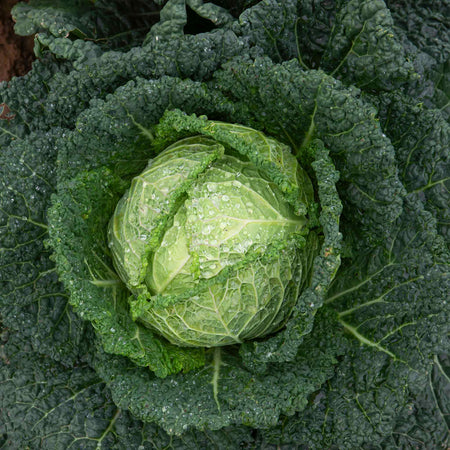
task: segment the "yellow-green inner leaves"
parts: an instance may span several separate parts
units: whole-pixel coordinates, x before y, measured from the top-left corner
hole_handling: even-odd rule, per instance
[[[306,214],[295,210],[283,191],[283,180],[264,170],[265,159],[272,160],[273,153],[266,154],[269,140],[272,147],[277,147],[277,142],[254,130],[255,140],[263,146],[258,167],[239,147],[251,144],[252,129],[243,126],[240,145],[230,148],[228,142],[218,142],[210,137],[197,136],[181,139],[167,148],[151,161],[145,171],[134,178],[129,189],[119,202],[109,227],[109,243],[117,271],[130,290],[139,300],[139,307],[132,311],[133,316],[177,345],[211,347],[238,343],[276,331],[287,319],[295,302],[305,269],[302,264],[304,236],[308,234]],[[292,156],[276,161],[298,186],[302,203],[313,202],[313,189],[310,179]],[[239,142],[239,128],[231,127],[232,140]],[[167,302],[155,299],[170,298]]]

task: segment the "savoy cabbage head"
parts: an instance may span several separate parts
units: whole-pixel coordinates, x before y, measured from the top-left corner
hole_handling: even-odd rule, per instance
[[[449,168],[448,9],[444,2],[322,1],[309,0],[105,2],[32,0],[13,9],[18,33],[35,33],[38,58],[29,74],[0,85],[0,102],[9,112],[0,123],[0,338],[0,448],[70,448],[138,449],[167,448],[446,448],[449,444],[449,225],[450,221]]]
[[[117,273],[136,298],[131,307],[132,316],[164,336],[167,340],[180,346],[208,347],[229,345],[269,334],[283,326],[297,300],[301,286],[309,281],[310,262],[316,248],[313,231],[309,232],[305,215],[313,199],[313,188],[308,176],[285,146],[251,128],[216,122],[199,124],[205,132],[217,139],[201,135],[184,138],[167,147],[150,161],[146,169],[132,180],[131,185],[117,204],[108,228],[109,246]]]

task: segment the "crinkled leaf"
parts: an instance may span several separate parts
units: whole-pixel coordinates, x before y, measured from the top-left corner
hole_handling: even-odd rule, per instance
[[[47,353],[54,358],[65,362],[70,361],[81,351],[80,342],[84,336],[84,323],[72,311],[67,302],[67,295],[57,276],[54,265],[49,259],[49,252],[44,246],[44,240],[47,236],[47,224],[46,211],[50,201],[50,196],[55,188],[55,162],[54,137],[60,133],[56,129],[53,135],[43,136],[32,135],[27,139],[15,141],[12,145],[3,150],[0,155],[0,180],[1,185],[0,212],[1,227],[0,232],[1,245],[0,252],[0,277],[2,288],[0,299],[1,316],[4,325],[15,330],[22,330],[23,336],[27,336],[30,342],[38,351]]]
[[[390,0],[386,2],[391,11],[396,31],[401,38],[404,47],[415,69],[420,76],[412,85],[408,91],[410,96],[423,100],[428,107],[442,109],[448,119],[450,111],[449,103],[450,99],[450,72],[449,68],[450,62],[450,6],[448,2],[443,2],[438,0],[409,2],[404,0]]]
[[[338,4],[337,0],[330,0],[326,1],[320,0],[302,0],[298,2],[298,17],[295,26],[296,36],[296,40],[298,48],[298,58],[304,68],[317,69],[320,65],[322,57],[327,48],[332,30],[335,22]]]
[[[20,35],[31,35],[41,30],[48,30],[53,36],[65,36],[72,32],[82,38],[91,37],[95,34],[94,25],[91,21],[91,15],[93,11],[91,3],[87,0],[79,1],[64,1],[32,0],[29,4],[21,2],[14,9],[12,13],[16,23],[15,32]]]
[[[408,192],[417,193],[425,203],[425,207],[431,212],[437,221],[438,229],[450,245],[450,211],[448,206],[450,202],[450,156],[449,152],[450,144],[450,126],[440,111],[427,109],[403,96],[398,95],[394,96],[388,95],[380,97],[380,114],[383,128],[393,143],[399,165],[399,174],[405,187]]]
[[[183,35],[186,31],[186,25],[188,25],[188,8],[200,17],[209,21],[214,26],[222,26],[228,24],[233,21],[232,15],[225,9],[211,2],[205,2],[202,0],[168,0],[160,12],[160,21],[154,26],[148,34],[145,40],[146,43],[154,41],[167,40],[177,36]],[[203,31],[196,29],[196,33]]]
[[[282,2],[274,0],[265,0],[260,2],[253,7],[246,10],[240,15],[238,23],[234,24],[233,29],[238,35],[242,35],[249,39],[251,44],[263,49],[265,54],[271,57],[274,61],[279,62],[283,60],[294,58],[297,52],[297,48],[295,36],[295,26],[297,18],[297,0],[287,0]]]
[[[37,355],[22,336],[0,329],[7,342],[0,345],[0,445],[4,448],[37,448],[50,450],[67,448],[100,449],[123,449],[138,448],[143,450],[162,449],[186,450],[202,449],[213,446],[219,450],[225,450],[237,445],[252,445],[254,438],[249,428],[243,427],[226,428],[216,432],[208,430],[188,432],[179,437],[170,436],[155,424],[139,422],[126,411],[118,408],[111,398],[109,390],[94,371],[84,362],[66,367],[48,358]]]
[[[340,7],[330,36],[329,43],[321,61],[321,68],[344,81],[365,89],[390,90],[394,89],[415,76],[413,66],[407,57],[405,50],[396,34],[390,12],[382,0],[352,0],[340,3]]]
[[[395,427],[391,435],[383,443],[384,447],[394,446],[406,448],[424,448],[433,446],[435,448],[447,448],[450,442],[449,409],[450,383],[448,355],[434,356],[433,364],[428,373],[428,379],[423,390],[409,398],[404,413],[399,416]]]
[[[171,434],[180,434],[191,428],[208,429],[216,430],[231,424],[241,424],[254,427],[262,427],[275,426],[281,413],[291,414],[307,406],[308,398],[332,374],[336,356],[341,354],[345,339],[340,335],[332,316],[324,319],[323,325],[336,335],[332,343],[322,339],[323,328],[319,325],[318,330],[307,337],[299,350],[297,358],[293,362],[268,365],[265,373],[257,375],[244,368],[236,351],[233,347],[218,348],[208,351],[206,364],[203,368],[157,380],[150,372],[133,367],[125,358],[111,358],[100,349],[93,362],[95,368],[111,389],[114,400],[120,407],[127,408],[136,416],[146,421],[155,421]],[[311,345],[315,346],[314,358],[310,358]]]
[[[13,8],[12,13],[15,23],[15,32],[19,35],[29,35],[36,34],[36,40],[35,51],[41,52],[54,42],[60,41],[59,48],[65,40],[67,50],[73,45],[80,47],[85,40],[94,41],[102,48],[123,48],[141,43],[147,31],[159,19],[159,9],[153,3],[142,0],[112,0],[97,0],[95,2],[88,0],[32,0],[28,2],[20,2]]]

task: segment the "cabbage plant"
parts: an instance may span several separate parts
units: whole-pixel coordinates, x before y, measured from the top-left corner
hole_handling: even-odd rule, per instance
[[[35,33],[38,58],[29,74],[0,86],[0,448],[103,449],[368,448],[448,448],[450,294],[448,281],[450,232],[448,58],[448,18],[443,2],[278,0],[213,2],[197,0],[67,0],[60,2],[33,0],[18,3],[13,12],[19,33]]]

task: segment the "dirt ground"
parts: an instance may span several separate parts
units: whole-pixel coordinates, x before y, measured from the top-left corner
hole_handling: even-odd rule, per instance
[[[21,37],[14,34],[13,26],[14,24],[10,13],[12,6],[18,2],[18,0],[0,0],[0,81],[9,80],[14,76],[18,76],[23,75],[31,69],[31,64],[34,58],[33,51],[33,37]]]

